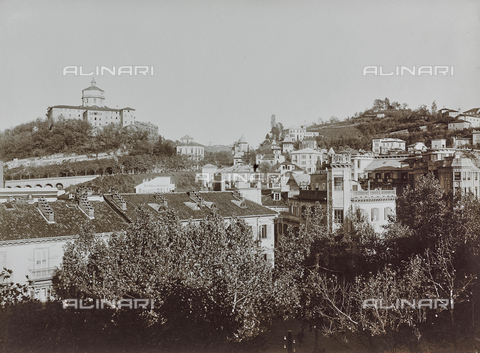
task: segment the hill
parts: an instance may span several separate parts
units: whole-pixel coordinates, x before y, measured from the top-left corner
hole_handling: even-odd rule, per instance
[[[158,155],[175,155],[175,150],[173,142],[165,140],[160,137],[153,138],[146,132],[116,126],[112,124],[105,126],[100,130],[96,130],[87,122],[77,119],[68,119],[60,118],[56,121],[40,118],[34,121],[19,125],[13,128],[0,132],[0,159],[4,161],[34,157],[43,157],[59,153],[78,154],[94,154],[121,150],[125,154],[135,154],[154,153]]]

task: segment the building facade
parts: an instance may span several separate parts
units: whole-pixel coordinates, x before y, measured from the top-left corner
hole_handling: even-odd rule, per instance
[[[381,138],[377,139],[372,139],[372,152],[377,155],[382,154],[387,154],[391,152],[398,151],[405,151],[406,143],[404,140],[392,138]]]
[[[182,155],[186,156],[190,159],[195,161],[199,161],[204,159],[204,152],[205,146],[200,144],[193,141],[193,137],[189,136],[190,135],[186,135],[181,138],[181,142],[177,144],[176,149],[178,155]]]
[[[307,174],[313,173],[317,170],[317,166],[322,164],[323,160],[323,155],[321,152],[308,148],[300,150],[291,152],[291,157],[292,163],[303,169]]]
[[[128,107],[119,109],[110,108],[104,105],[105,98],[104,91],[96,86],[96,82],[92,79],[90,87],[85,88],[82,92],[82,105],[78,106],[60,105],[49,107],[47,113],[47,117],[53,121],[57,120],[61,117],[68,119],[72,118],[81,119],[88,122],[94,127],[103,127],[110,124],[114,124],[123,127],[135,124],[136,118],[135,113],[135,109]]]

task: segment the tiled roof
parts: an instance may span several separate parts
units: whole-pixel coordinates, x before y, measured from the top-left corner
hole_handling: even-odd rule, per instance
[[[296,173],[292,175],[292,177],[298,185],[303,184],[309,184],[310,182],[310,175],[302,173]]]
[[[298,154],[309,153],[320,154],[320,152],[312,149],[310,148],[306,148],[301,150],[291,152],[291,154]]]
[[[193,146],[206,147],[203,145],[198,143],[191,141],[193,142],[185,143],[181,142],[176,145],[178,146]]]
[[[231,192],[201,192],[197,194],[203,198],[205,202],[213,202],[216,206],[216,211],[219,216],[224,217],[232,217],[234,214],[240,217],[251,216],[256,216],[275,215],[275,212],[261,205],[246,199],[245,202],[245,207],[240,207],[237,203],[231,201],[238,201]],[[112,195],[104,195],[106,201],[112,204],[115,209],[120,213],[124,214],[130,221],[134,221],[138,216],[139,207],[143,208],[150,214],[154,216],[160,214],[151,205],[155,206],[158,204],[154,194],[120,194],[126,202],[128,208],[123,211],[115,201]],[[211,209],[205,206],[202,207],[198,210],[194,210],[185,203],[194,203],[187,193],[165,193],[161,195],[167,200],[167,210],[174,210],[182,220],[195,219],[200,219],[211,213]]]
[[[94,209],[94,219],[90,221],[84,212],[79,209],[77,205],[71,201],[56,201],[47,203],[54,212],[54,219],[55,223],[50,224],[44,219],[36,204],[21,204],[15,203],[13,210],[7,210],[3,203],[0,206],[0,241],[9,240],[43,238],[55,236],[69,236],[79,234],[81,224],[87,221],[94,225],[96,233],[124,230],[128,225],[104,202],[96,201],[89,201]]]
[[[128,109],[131,110],[135,110],[135,109],[127,107],[127,108],[118,109],[106,107],[90,106],[79,106],[61,105],[56,105],[49,108],[49,110],[50,110],[54,108],[64,109],[68,109],[87,110],[107,111],[116,111],[120,112],[120,111]]]
[[[273,197],[273,193],[269,193],[268,195],[262,195],[262,204],[263,206],[272,207],[286,207],[288,204],[288,192],[281,192],[281,196],[280,200],[276,201]]]
[[[464,111],[464,113],[468,113],[479,114],[480,112],[480,108],[473,108],[471,109],[470,109],[466,111]]]
[[[365,168],[365,172],[368,172],[380,169],[401,169],[404,162],[406,158],[402,157],[403,158],[388,158],[382,159],[384,158],[375,159]]]

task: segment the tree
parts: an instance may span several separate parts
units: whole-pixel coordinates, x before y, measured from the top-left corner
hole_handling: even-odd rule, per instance
[[[262,251],[253,238],[250,227],[241,220],[234,217],[228,224],[220,217],[214,214],[206,217],[198,225],[192,222],[182,225],[175,214],[169,211],[155,219],[143,212],[139,220],[130,227],[125,234],[113,236],[107,241],[93,237],[92,229],[86,229],[75,242],[68,244],[65,250],[62,267],[57,274],[57,292],[60,297],[89,298],[105,298],[111,300],[127,297],[132,298],[150,298],[156,300],[154,314],[151,318],[163,337],[170,337],[172,341],[188,344],[202,342],[209,346],[216,342],[240,341],[254,337],[260,332],[262,317],[267,313],[271,294],[271,265],[263,259]]]
[[[340,122],[340,121],[337,117],[333,116],[331,116],[329,120],[330,123],[333,124]]]
[[[391,108],[390,102],[388,98],[385,98],[384,103],[384,109],[386,110]]]
[[[436,116],[437,114],[437,108],[436,101],[433,101],[431,107],[431,112],[432,116]]]
[[[447,225],[445,219],[448,214],[447,199],[443,189],[434,175],[429,173],[425,176],[419,176],[415,181],[415,187],[407,186],[402,194],[397,199],[397,221],[411,229],[413,232],[412,237],[403,238],[406,242],[403,244],[409,248],[405,250],[405,254],[420,253],[433,244],[444,231]]]

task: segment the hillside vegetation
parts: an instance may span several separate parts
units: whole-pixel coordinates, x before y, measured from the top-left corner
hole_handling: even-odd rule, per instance
[[[58,153],[81,154],[96,154],[104,152],[117,151],[133,155],[151,153],[158,155],[170,156],[176,154],[173,142],[159,138],[154,140],[150,139],[147,133],[111,125],[107,125],[102,129],[95,131],[89,123],[82,120],[60,118],[55,122],[50,119],[38,119],[32,122],[21,124],[11,129],[7,129],[0,133],[0,159],[6,162],[15,158],[21,159],[32,157],[42,157]]]
[[[447,130],[448,123],[456,119],[443,114],[438,111],[435,101],[429,110],[426,105],[422,105],[416,109],[410,109],[406,103],[400,104],[386,99],[376,99],[371,107],[362,112],[358,112],[341,122],[337,117],[332,117],[325,123],[320,117],[317,122],[307,126],[307,131],[318,131],[317,144],[321,148],[347,149],[351,148],[356,149],[371,150],[371,143],[373,138],[399,138],[405,140],[408,145],[418,142],[422,142],[429,146],[432,139],[443,138],[447,139],[447,144],[451,145],[452,137],[471,137],[473,129],[467,129],[460,131],[451,131]],[[265,141],[261,144],[261,148],[268,146],[273,140],[283,141],[287,132],[282,123],[276,121],[275,116],[272,116],[270,133],[266,137]],[[298,142],[296,148],[301,147]]]

